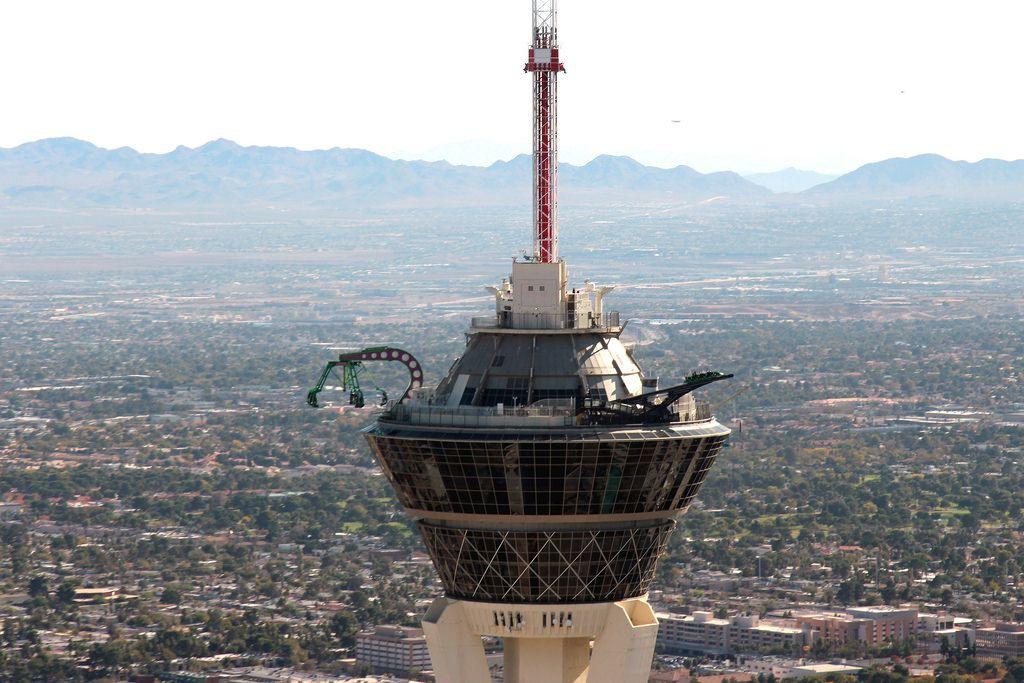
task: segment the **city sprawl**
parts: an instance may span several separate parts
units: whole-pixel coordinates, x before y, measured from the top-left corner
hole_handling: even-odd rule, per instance
[[[529,230],[525,207],[344,212],[224,208],[199,212],[11,209],[0,218],[0,680],[78,680],[150,675],[195,680],[340,680],[371,674],[418,680],[429,665],[418,626],[423,610],[442,589],[424,549],[358,431],[372,420],[376,407],[353,408],[341,390],[323,392],[329,409],[316,411],[303,402],[319,368],[339,351],[389,343],[423,359],[428,382],[438,382],[463,350],[467,321],[494,307],[483,287],[503,276]],[[604,303],[628,321],[623,337],[649,374],[669,385],[696,371],[718,369],[737,377],[702,394],[733,433],[690,511],[680,519],[650,597],[662,623],[654,681],[690,680],[691,676],[904,680],[912,675],[1024,681],[1024,280],[1023,205],[921,201],[827,205],[718,203],[563,207],[561,247],[575,283],[592,276],[617,286]],[[401,393],[403,373],[385,365],[368,368],[367,396]]]

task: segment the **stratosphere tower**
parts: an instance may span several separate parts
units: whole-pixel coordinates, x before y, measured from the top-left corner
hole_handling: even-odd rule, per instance
[[[445,589],[422,621],[438,683],[491,683],[482,636],[503,638],[506,683],[642,683],[648,680],[658,625],[646,596],[676,519],[687,510],[730,432],[691,391],[732,376],[716,372],[693,373],[664,388],[643,373],[630,349],[622,343],[619,313],[605,311],[604,298],[613,289],[589,283],[572,288],[558,250],[557,195],[557,81],[564,68],[559,51],[556,0],[533,0],[532,41],[525,69],[533,80],[533,254],[513,262],[511,276],[493,288],[494,314],[472,319],[464,352],[436,387],[425,387],[420,363],[407,351],[384,346],[343,355],[329,365],[308,399],[313,406],[330,370],[341,366],[351,387],[362,362],[395,360],[407,366],[411,383],[401,398],[386,405],[364,434],[401,504],[415,521]],[[361,406],[363,394],[357,388],[351,400]]]

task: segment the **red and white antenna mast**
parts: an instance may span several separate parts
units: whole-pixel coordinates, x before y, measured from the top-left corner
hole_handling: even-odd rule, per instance
[[[560,60],[557,36],[557,17],[556,0],[533,0],[533,17],[532,44],[525,70],[533,73],[534,96],[533,115],[533,152],[534,256],[538,262],[549,263],[558,261],[557,196],[557,74],[566,70]]]

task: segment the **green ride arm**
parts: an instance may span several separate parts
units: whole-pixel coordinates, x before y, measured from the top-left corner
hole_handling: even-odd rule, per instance
[[[310,389],[307,394],[306,401],[308,405],[315,408],[319,408],[318,395],[324,389],[326,382],[332,371],[339,363],[338,361],[330,361],[325,367],[320,376],[314,388]]]

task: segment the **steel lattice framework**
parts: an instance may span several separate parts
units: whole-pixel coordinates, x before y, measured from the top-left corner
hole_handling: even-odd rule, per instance
[[[533,435],[470,429],[475,434],[453,433],[444,428],[429,431],[383,420],[366,432],[370,445],[404,508],[419,521],[419,529],[448,596],[462,599],[511,604],[576,604],[637,598],[647,592],[676,516],[686,509],[701,486],[725,440],[726,430],[716,425],[676,432],[673,438],[658,439],[655,431],[641,427],[615,429],[621,441],[600,430],[581,434],[574,428]]]
[[[662,554],[675,523],[670,521],[652,526],[622,529],[594,529],[527,531],[449,528],[421,522],[420,529],[447,592],[451,597],[488,602],[543,604],[572,604],[620,600],[623,595],[636,596],[647,592],[654,577],[658,558]]]
[[[557,15],[556,0],[533,0],[533,40],[525,70],[533,74],[534,103],[533,110],[533,152],[534,256],[539,262],[549,263],[558,260],[557,191],[558,146],[557,141],[557,75],[566,70],[560,60],[557,35]]]

